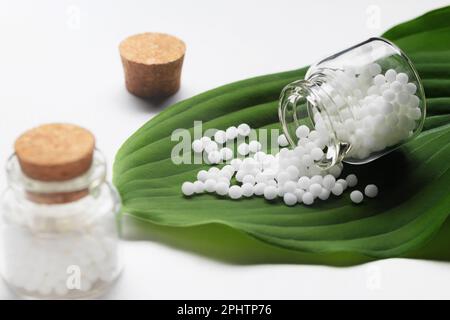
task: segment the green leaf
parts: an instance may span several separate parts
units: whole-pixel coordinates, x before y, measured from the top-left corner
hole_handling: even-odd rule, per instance
[[[450,7],[445,7],[393,28],[383,35],[408,53],[417,67],[426,91],[428,108],[424,130],[418,137],[400,149],[378,160],[363,166],[345,165],[344,174],[355,172],[362,183],[376,183],[381,189],[377,199],[364,201],[360,206],[352,204],[347,194],[309,207],[303,206],[287,207],[279,201],[272,203],[256,198],[233,201],[209,194],[200,195],[189,199],[182,196],[180,188],[183,181],[195,179],[196,172],[206,166],[198,165],[174,165],[169,157],[175,143],[169,137],[176,128],[192,129],[194,120],[203,120],[203,130],[210,128],[223,128],[243,122],[249,123],[254,128],[279,128],[277,113],[277,102],[281,89],[290,82],[303,77],[307,68],[239,81],[204,93],[173,105],[148,122],[126,141],[117,154],[114,166],[114,182],[122,196],[124,212],[140,219],[164,226],[189,227],[199,228],[205,225],[222,225],[250,236],[274,247],[291,249],[317,258],[316,263],[327,263],[321,258],[324,254],[342,258],[338,264],[355,261],[353,254],[381,258],[410,254],[419,257],[428,256],[420,251],[411,252],[427,243],[446,221],[450,210],[450,196],[448,190],[450,178],[450,42]],[[179,233],[190,233],[179,227]]]

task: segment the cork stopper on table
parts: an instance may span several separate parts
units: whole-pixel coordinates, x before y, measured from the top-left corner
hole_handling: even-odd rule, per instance
[[[23,173],[27,176],[33,179],[43,181],[62,181],[72,179],[88,171],[92,163],[95,144],[95,139],[91,132],[78,126],[70,124],[45,124],[27,131],[18,138],[15,143],[15,151]]]
[[[147,98],[168,96],[177,92],[180,86],[181,73],[186,47],[183,41],[171,35],[160,33],[143,33],[131,36],[127,38],[120,43],[119,49],[124,70],[126,86],[129,92],[137,96]]]

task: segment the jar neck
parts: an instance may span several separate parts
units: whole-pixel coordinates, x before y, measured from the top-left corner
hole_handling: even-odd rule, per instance
[[[13,191],[16,197],[30,201],[39,204],[63,204],[77,201],[85,197],[93,192],[105,181],[106,175],[106,165],[103,155],[97,150],[94,151],[92,164],[89,170],[83,174],[73,179],[61,181],[42,181],[29,178],[22,171],[17,157],[14,153],[9,159],[6,166],[7,178],[9,186]]]
[[[351,146],[339,133],[339,127],[344,124],[344,120],[343,113],[348,113],[350,117],[354,117],[351,111],[351,104],[345,98],[338,94],[340,88],[334,88],[329,85],[330,81],[330,76],[324,73],[318,72],[311,75],[306,80],[299,80],[291,83],[284,88],[280,96],[279,117],[285,135],[290,144],[294,149],[297,145],[299,140],[296,135],[296,130],[300,125],[305,124],[316,130],[323,136],[327,136],[324,152],[324,157],[315,164],[322,168],[327,169],[337,164],[341,163]]]

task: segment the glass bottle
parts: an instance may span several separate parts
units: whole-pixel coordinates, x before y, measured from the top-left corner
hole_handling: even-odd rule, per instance
[[[71,179],[62,181],[42,181],[31,178],[23,173],[17,154],[13,154],[8,160],[6,168],[8,186],[1,199],[0,239],[1,247],[0,256],[1,274],[6,283],[16,295],[26,298],[58,299],[88,298],[100,295],[113,283],[120,273],[121,265],[119,257],[118,224],[118,215],[120,207],[120,200],[118,194],[112,185],[106,181],[106,167],[104,158],[98,150],[94,149],[89,170]]]
[[[294,147],[301,143],[296,134],[296,128],[305,123],[313,127],[323,139],[324,156],[317,164],[323,168],[328,168],[342,161],[353,164],[366,163],[385,155],[419,134],[423,126],[426,110],[425,93],[418,74],[410,59],[396,46],[384,38],[372,38],[331,56],[311,66],[305,75],[305,79],[292,82],[283,89],[280,99],[279,116],[284,133],[290,144]]]

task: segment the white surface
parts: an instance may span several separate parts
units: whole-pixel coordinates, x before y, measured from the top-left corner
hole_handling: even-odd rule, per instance
[[[117,149],[126,138],[153,115],[173,102],[214,87],[243,78],[301,67],[373,35],[377,35],[391,26],[443,5],[448,1],[350,1],[256,1],[229,0],[225,1],[95,1],[12,1],[1,0],[0,5],[0,36],[1,42],[0,79],[0,132],[1,168],[12,149],[13,140],[24,130],[44,122],[68,121],[88,127],[96,134],[99,146],[111,162]],[[184,298],[412,298],[450,298],[450,266],[445,263],[399,259],[391,259],[349,268],[297,265],[266,265],[244,266],[227,264],[151,241],[123,241],[126,270],[115,287],[106,297],[123,299]],[[182,91],[159,106],[153,106],[128,94],[124,88],[122,70],[117,48],[120,41],[128,35],[145,31],[159,31],[174,34],[186,41],[188,49],[184,65]],[[372,23],[369,5],[377,5],[380,10],[379,29]],[[0,283],[0,299],[12,298],[4,285]],[[0,187],[4,188],[5,180],[2,172]]]

